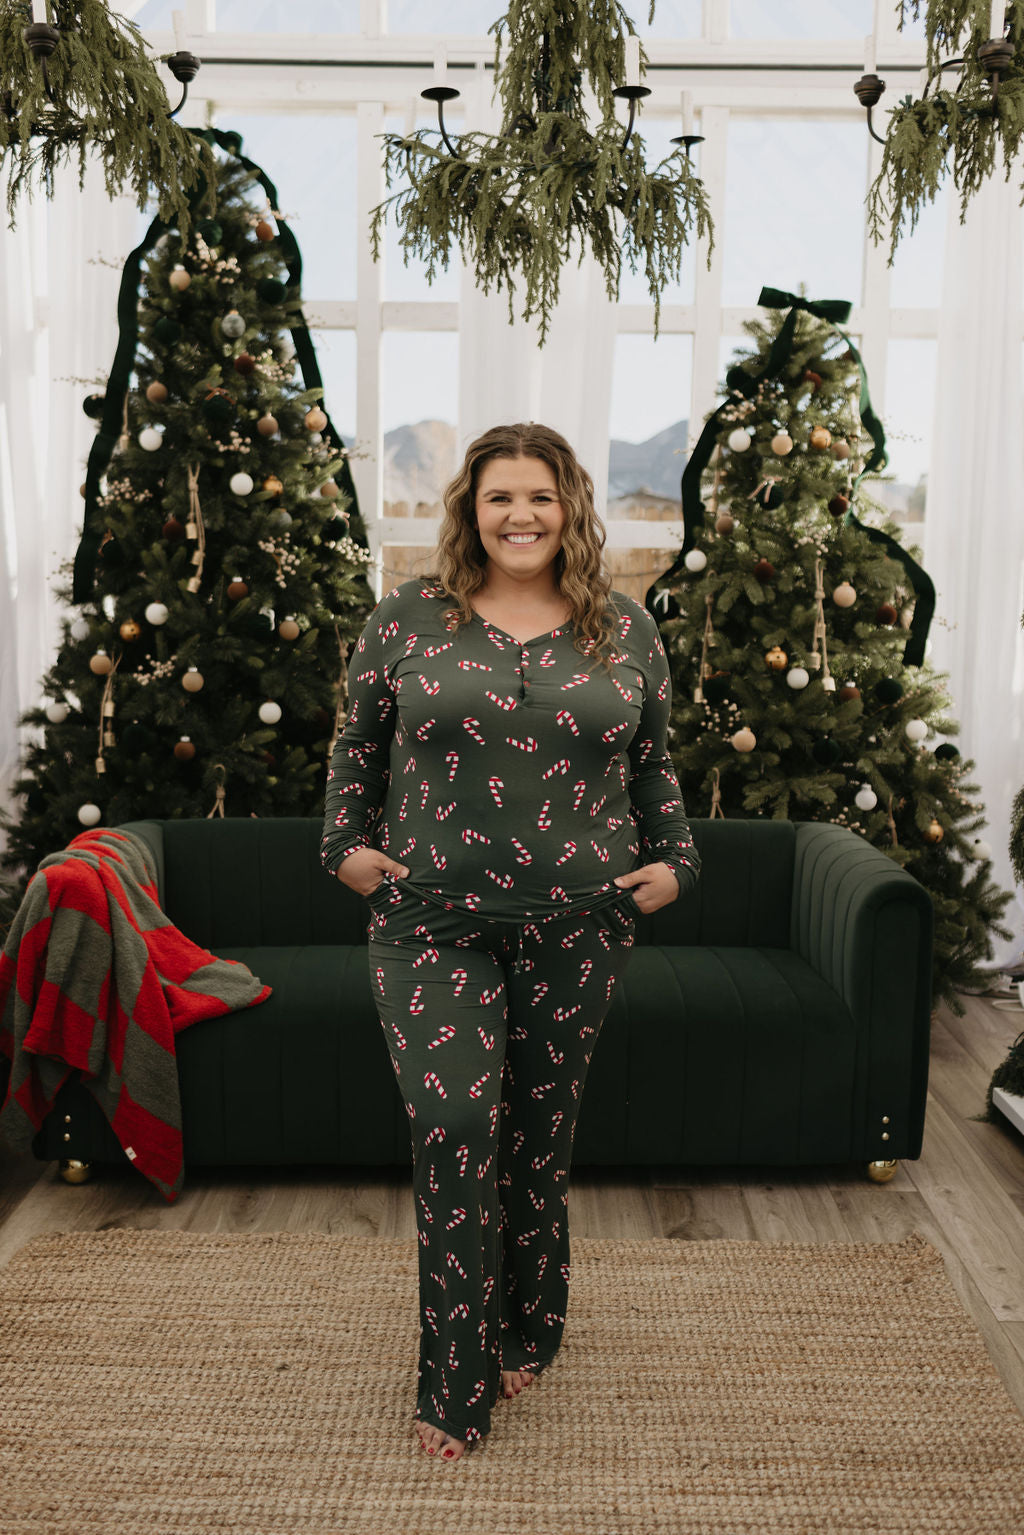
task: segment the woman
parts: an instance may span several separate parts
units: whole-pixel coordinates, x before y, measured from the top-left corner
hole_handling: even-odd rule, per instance
[[[454,1461],[489,1432],[491,1406],[523,1389],[551,1362],[562,1340],[569,1285],[568,1176],[580,1096],[594,1044],[633,942],[634,915],[658,910],[695,882],[700,867],[666,744],[671,682],[656,625],[642,605],[613,590],[600,558],[605,534],[595,515],[592,482],[563,437],[540,425],[496,426],[472,443],[447,492],[435,575],[390,590],[371,615],[350,662],[350,713],[332,755],[326,797],[322,863],[370,903],[369,960],[374,996],[410,1121],[419,1240],[420,1336],[417,1426],[425,1451]]]

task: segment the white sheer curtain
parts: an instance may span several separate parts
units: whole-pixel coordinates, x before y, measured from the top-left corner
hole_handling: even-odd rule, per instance
[[[1024,779],[1024,521],[1020,512],[1024,479],[1022,360],[1019,319],[1022,301],[1022,222],[1015,176],[1007,185],[1001,168],[985,183],[969,205],[965,225],[960,225],[957,195],[950,196],[937,364],[938,378],[925,530],[928,570],[936,585],[936,620],[932,627],[932,664],[950,674],[951,714],[962,726],[956,742],[963,756],[973,759],[988,823],[980,835],[991,844],[993,880],[1016,895],[1004,918],[1014,935],[1009,944],[996,940],[993,968],[1018,956],[1024,940],[1024,890],[1015,886],[1008,853],[1010,806]]]
[[[0,227],[0,800],[7,808],[22,746],[16,721],[22,711],[40,700],[39,681],[53,660],[64,610],[52,593],[58,567],[75,552],[81,532],[84,503],[79,492],[95,427],[81,410],[85,395],[101,390],[117,342],[116,305],[121,265],[132,246],[140,215],[129,198],[107,199],[101,175],[91,171],[81,192],[74,172],[59,173],[52,203],[39,195],[18,205],[16,230]]]
[[[607,497],[609,426],[615,335],[615,307],[605,293],[603,271],[588,253],[581,267],[569,263],[561,276],[561,295],[543,348],[538,347],[539,327],[519,320],[509,325],[507,295],[481,293],[470,270],[463,265],[460,296],[459,458],[472,440],[493,425],[530,421],[552,427],[567,439],[594,481],[596,510],[603,516]],[[501,126],[498,104],[490,100],[491,82],[478,77],[466,95],[467,128],[494,133]],[[516,314],[520,312],[521,292],[517,287]]]

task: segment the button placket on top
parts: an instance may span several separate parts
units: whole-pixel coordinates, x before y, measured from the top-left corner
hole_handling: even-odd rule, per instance
[[[520,702],[527,702],[530,682],[526,674],[529,664],[530,657],[528,648],[520,642],[520,664],[515,668],[520,680]]]

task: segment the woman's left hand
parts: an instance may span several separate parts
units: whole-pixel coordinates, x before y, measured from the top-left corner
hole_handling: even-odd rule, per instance
[[[643,866],[625,875],[616,877],[614,883],[622,890],[630,889],[636,903],[644,914],[650,914],[675,900],[679,893],[679,884],[670,866],[664,862],[657,862]]]

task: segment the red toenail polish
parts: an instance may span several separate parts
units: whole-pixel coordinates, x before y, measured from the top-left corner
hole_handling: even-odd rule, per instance
[[[454,1454],[453,1450],[448,1449],[443,1452],[444,1458],[452,1458]]]

